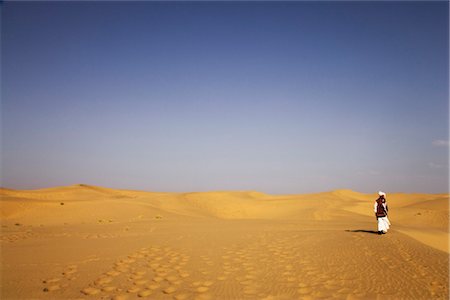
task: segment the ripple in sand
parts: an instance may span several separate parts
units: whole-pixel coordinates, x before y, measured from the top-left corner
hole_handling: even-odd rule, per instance
[[[153,292],[150,290],[142,290],[144,291],[140,291],[138,294],[139,297],[146,297],[150,296]]]
[[[146,274],[147,272],[148,271],[141,270],[140,271],[136,271],[132,274],[139,276],[142,276]]]
[[[160,264],[158,263],[152,262],[154,263],[150,263],[149,266],[153,271],[156,271],[160,266]]]
[[[242,285],[247,286],[254,284],[254,281],[252,280],[246,280],[238,282]]]
[[[128,298],[128,296],[126,295],[117,295],[111,298],[113,300],[127,300]]]
[[[288,282],[294,282],[298,279],[295,277],[287,277],[286,280]]]
[[[195,300],[212,300],[213,298],[214,297],[210,294],[199,294],[201,295],[196,295],[194,299]]]
[[[248,287],[244,288],[244,291],[243,291],[245,295],[256,295],[258,292],[257,288],[253,287]]]
[[[152,280],[155,282],[159,283],[160,282],[164,280],[162,277],[154,277]]]
[[[366,298],[359,296],[355,294],[351,294],[347,295],[347,296],[346,300],[362,300]]]
[[[209,287],[213,285],[214,284],[213,281],[204,281],[202,285],[206,287]]]
[[[145,276],[141,275],[132,275],[128,277],[132,280],[138,280],[143,278]]]
[[[202,282],[198,281],[194,282],[191,284],[195,287],[199,287],[198,286],[202,285]]]
[[[331,296],[331,294],[330,293],[325,291],[320,290],[318,291],[314,291],[312,295],[316,298],[330,298]]]
[[[337,293],[342,294],[347,294],[351,293],[352,290],[348,288],[342,288],[338,290]]]
[[[298,293],[301,295],[311,294],[309,293],[311,293],[311,289],[306,287],[300,287],[302,288],[298,289]]]
[[[164,276],[168,275],[168,270],[164,268],[165,269],[160,268],[157,270],[156,271],[157,276],[161,277],[165,277]]]
[[[124,273],[130,272],[128,271],[130,270],[129,267],[125,267],[121,266],[122,267],[116,267],[113,269],[119,273],[119,274]]]
[[[203,293],[208,291],[209,289],[209,288],[205,286],[201,286],[197,288],[196,291],[200,293]]]
[[[173,275],[165,277],[165,280],[169,282],[169,283],[173,283],[177,281],[178,279],[178,277]]]
[[[106,273],[106,275],[115,277],[116,276],[120,275],[121,273],[117,271],[113,270],[114,271],[110,271]]]
[[[162,286],[158,285],[160,284],[155,283],[147,285],[148,288],[152,290],[156,290],[160,288]]]

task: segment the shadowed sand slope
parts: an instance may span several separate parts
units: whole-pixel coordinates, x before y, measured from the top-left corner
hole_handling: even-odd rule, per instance
[[[75,185],[31,191],[0,189],[2,230],[1,237],[2,262],[1,291],[2,299],[234,299],[354,299],[383,298],[448,299],[448,195],[388,194],[392,230],[386,235],[376,235],[376,222],[372,212],[375,196],[344,190],[306,195],[269,195],[252,191],[188,193],[159,193],[111,189],[86,185]],[[388,278],[382,285],[375,279]]]

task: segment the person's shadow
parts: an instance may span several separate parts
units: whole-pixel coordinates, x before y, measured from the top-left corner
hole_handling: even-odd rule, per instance
[[[359,229],[357,230],[344,230],[347,232],[360,232],[374,234],[378,234],[378,231],[372,230],[367,230]]]

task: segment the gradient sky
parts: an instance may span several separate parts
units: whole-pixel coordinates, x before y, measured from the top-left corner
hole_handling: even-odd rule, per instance
[[[83,183],[118,188],[164,191],[251,190],[269,193],[306,193],[346,188],[364,192],[448,192],[448,95],[449,5],[445,2],[144,2],[42,2],[2,2],[2,103],[2,183],[4,187],[29,189]]]

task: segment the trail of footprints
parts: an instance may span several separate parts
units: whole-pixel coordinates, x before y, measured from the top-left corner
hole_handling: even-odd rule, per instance
[[[288,249],[284,248],[283,244],[272,246],[263,245],[268,251],[261,251],[262,244],[254,244],[243,249],[238,245],[223,247],[221,251],[216,251],[213,257],[206,255],[194,257],[184,252],[178,251],[168,247],[155,246],[142,249],[116,261],[111,268],[99,276],[92,282],[80,290],[81,296],[119,300],[135,298],[145,298],[174,299],[178,300],[189,299],[207,300],[214,299],[214,295],[220,295],[226,298],[265,298],[270,299],[270,292],[274,292],[273,287],[267,285],[272,278],[266,278],[265,274],[274,272],[280,275],[276,282],[270,283],[281,288],[289,287],[299,290],[299,295],[310,293],[310,287],[298,283],[298,279],[294,273],[294,266],[290,260],[299,259]],[[45,292],[55,291],[68,287],[71,280],[76,279],[77,265],[70,265],[62,272],[63,276],[59,278],[53,278],[43,281]],[[314,269],[306,269],[310,276],[314,273]]]
[[[115,262],[110,269],[105,272],[88,285],[79,291],[85,296],[92,296],[96,298],[121,300],[134,298],[185,299],[195,299],[202,300],[215,299],[214,295],[220,295],[226,298],[270,299],[274,297],[285,296],[286,299],[311,297],[318,298],[327,298],[333,295],[332,290],[345,297],[351,290],[339,288],[340,283],[337,278],[333,278],[323,273],[312,261],[305,257],[303,251],[295,251],[290,240],[280,239],[274,241],[272,236],[270,244],[263,238],[245,246],[235,245],[225,247],[215,253],[213,259],[207,255],[202,255],[195,257],[168,247],[155,246],[141,249]],[[72,264],[65,269],[61,278],[54,278],[44,281],[45,286],[44,291],[49,292],[68,287],[69,281],[76,278],[77,266]],[[195,268],[187,265],[194,260]],[[361,290],[360,296],[364,296]]]
[[[306,241],[307,237],[291,235],[281,236],[269,236],[263,235],[248,237],[245,244],[228,245],[205,254],[197,256],[185,250],[179,250],[163,246],[154,246],[142,249],[116,261],[111,267],[92,282],[80,290],[81,296],[120,300],[136,298],[169,299],[181,300],[186,299],[195,299],[202,300],[215,299],[219,296],[225,299],[328,299],[332,297],[342,299],[363,299],[371,296],[357,272],[351,272],[353,268],[350,259],[345,265],[314,250],[319,248],[311,241],[305,249],[304,243],[292,242],[296,240]],[[62,278],[56,278],[45,281],[46,286],[44,290],[50,292],[67,286],[69,281],[77,277],[77,265],[67,266]],[[371,250],[362,248],[360,252],[371,256]],[[437,294],[439,282],[435,281],[432,287]],[[371,291],[379,294],[385,291]]]
[[[42,282],[44,285],[43,291],[46,292],[50,292],[59,290],[65,288],[69,287],[69,282],[74,280],[78,278],[77,274],[78,272],[78,266],[76,265],[70,265],[65,268],[65,270],[61,273],[62,277],[55,277],[43,280]]]
[[[11,243],[13,243],[19,241],[24,240],[35,237],[36,236],[33,232],[29,231],[25,231],[27,232],[6,233],[2,233],[2,234],[0,237],[0,242]]]
[[[137,296],[142,298],[156,296],[162,298],[166,297],[178,300],[197,298],[204,299],[212,298],[207,293],[213,282],[209,281],[197,281],[189,283],[192,274],[187,270],[186,266],[190,259],[189,255],[176,251],[168,247],[156,247],[144,248],[135,253],[131,254],[126,257],[115,262],[111,269],[100,276],[93,282],[80,291],[86,296],[97,295],[106,295],[113,294],[112,299],[126,299]]]

